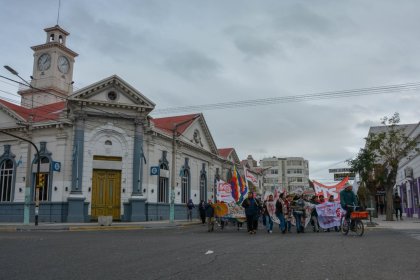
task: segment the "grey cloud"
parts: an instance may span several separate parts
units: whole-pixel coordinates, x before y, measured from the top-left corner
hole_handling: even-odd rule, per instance
[[[228,36],[232,36],[233,42],[236,47],[241,51],[247,55],[251,56],[262,56],[278,51],[280,46],[277,41],[278,40],[273,34],[267,35],[262,30],[258,30],[258,28],[243,26],[231,26],[226,28],[225,32]]]
[[[151,34],[146,30],[140,27],[138,28],[134,28],[128,24],[123,24],[110,17],[105,20],[104,18],[95,18],[91,11],[87,10],[86,7],[74,6],[73,11],[70,15],[70,21],[74,23],[74,30],[72,32],[79,43],[84,44],[90,49],[99,52],[112,60],[134,60],[129,54],[133,54],[139,49],[143,49],[146,44],[150,39]]]
[[[357,128],[361,128],[364,129],[368,128],[372,126],[377,126],[381,124],[377,121],[369,120],[365,120],[365,121],[357,123],[356,126]]]
[[[221,69],[221,65],[215,60],[209,57],[202,53],[192,50],[188,51],[181,51],[173,53],[167,56],[164,62],[164,66],[176,75],[184,78],[185,79],[203,79],[211,77],[217,74],[220,69]]]
[[[336,25],[328,18],[320,13],[318,13],[313,9],[307,8],[311,5],[294,4],[289,7],[283,7],[277,10],[273,17],[275,17],[274,22],[276,27],[289,33],[295,33],[304,34],[307,36],[321,35],[324,36],[329,35],[332,33],[336,33],[337,31]]]

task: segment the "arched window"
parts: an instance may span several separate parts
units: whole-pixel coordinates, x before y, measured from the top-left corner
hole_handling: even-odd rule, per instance
[[[206,164],[204,163],[202,163],[202,168],[200,172],[199,191],[200,201],[202,200],[206,201],[207,197],[207,179]]]
[[[168,171],[169,169],[167,164],[165,163],[161,163],[160,166],[159,184],[158,187],[158,202],[161,203],[168,203],[169,195],[169,180],[168,176],[169,172]]]
[[[190,195],[190,176],[189,171],[188,169],[184,169],[182,172],[181,181],[181,202],[183,203],[187,203],[189,199]]]
[[[62,44],[63,43],[63,39],[62,35],[59,35],[59,43]]]
[[[12,160],[8,159],[6,159],[0,163],[0,202],[10,202],[12,199],[12,191],[14,164]]]
[[[200,176],[200,200],[202,200],[206,201],[207,189],[207,181],[205,173]]]
[[[56,35],[52,34],[50,36],[50,42],[53,42],[55,38],[55,36]]]

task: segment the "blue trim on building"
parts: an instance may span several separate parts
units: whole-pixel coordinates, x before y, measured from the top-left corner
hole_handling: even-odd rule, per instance
[[[84,145],[84,119],[79,117],[76,121],[74,136],[73,150],[72,169],[72,178],[71,193],[75,193],[80,194],[82,193],[82,189],[83,167]]]
[[[136,120],[135,124],[134,145],[133,150],[134,148],[133,159],[133,188],[132,195],[142,195],[143,191],[142,189],[143,173],[143,160],[144,156],[143,147],[143,126],[142,121]]]

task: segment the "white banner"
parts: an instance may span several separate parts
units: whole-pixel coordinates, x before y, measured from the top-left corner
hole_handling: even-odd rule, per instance
[[[278,218],[275,213],[276,211],[276,201],[266,201],[266,205],[268,213],[272,221],[277,224],[280,224],[280,220]]]
[[[341,218],[344,213],[340,205],[340,203],[336,202],[326,202],[322,204],[316,205],[316,209],[318,216],[318,222],[320,227],[324,229],[326,229],[337,226],[340,226]]]
[[[246,168],[244,166],[245,179],[252,182],[253,184],[257,186],[258,185],[258,181],[256,177]]]
[[[223,201],[227,203],[231,202],[235,202],[235,201],[232,195],[232,189],[230,184],[225,182],[221,180],[220,179],[217,183],[216,188],[217,188],[216,193],[216,199],[219,201]]]

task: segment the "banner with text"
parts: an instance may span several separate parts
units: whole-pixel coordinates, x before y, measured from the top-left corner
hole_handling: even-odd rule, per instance
[[[340,203],[336,202],[325,202],[327,203],[320,204],[315,206],[318,216],[318,222],[320,227],[324,229],[326,229],[337,226],[340,226],[341,218],[343,214],[343,211],[340,205]]]
[[[216,189],[217,187],[216,196],[216,200],[221,201],[227,202],[227,203],[231,202],[235,202],[235,200],[232,195],[232,191],[231,184],[229,183],[224,182],[223,180],[219,180],[218,182],[217,180],[217,184]]]
[[[320,183],[316,181],[313,181],[313,182],[315,189],[316,195],[323,195],[327,200],[331,194],[334,196],[334,201],[339,202],[340,200],[340,196],[339,198],[340,191],[344,189],[345,186],[349,179],[350,178],[346,177],[342,181],[335,185],[331,186],[327,186]]]

